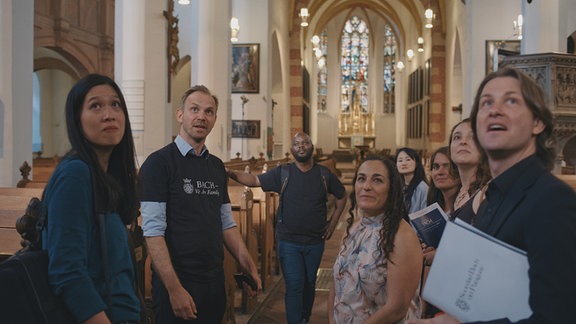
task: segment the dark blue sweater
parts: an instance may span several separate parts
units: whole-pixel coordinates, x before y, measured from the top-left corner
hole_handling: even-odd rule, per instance
[[[93,211],[93,197],[90,171],[87,164],[77,159],[65,159],[56,168],[45,190],[44,202],[48,207],[47,224],[43,233],[43,248],[49,252],[49,279],[56,294],[61,296],[72,313],[80,323],[104,309],[112,322],[125,321],[139,321],[140,304],[135,292],[135,275],[128,245],[126,228],[117,213],[107,213],[105,226],[112,305],[108,308],[105,302],[107,293],[101,257],[99,231]]]

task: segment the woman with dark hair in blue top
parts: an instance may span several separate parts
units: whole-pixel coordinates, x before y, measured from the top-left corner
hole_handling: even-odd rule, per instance
[[[396,166],[403,180],[403,188],[406,206],[408,210],[409,214],[420,210],[426,207],[428,186],[423,165],[419,155],[415,150],[407,147],[405,147],[398,150],[396,156]]]
[[[125,100],[118,85],[109,77],[91,73],[78,81],[69,92],[66,104],[66,118],[68,137],[71,144],[71,149],[56,168],[45,190],[43,202],[47,212],[47,223],[43,233],[43,249],[48,250],[49,260],[48,274],[50,283],[56,295],[61,298],[74,317],[76,322],[93,323],[137,323],[140,319],[140,302],[135,289],[135,272],[129,248],[126,226],[138,216],[138,202],[136,195],[136,174],[133,139]],[[100,225],[96,218],[96,210],[105,216]],[[107,256],[105,261],[102,260],[101,246],[105,246]],[[100,234],[102,229],[106,236],[105,244],[101,244]]]

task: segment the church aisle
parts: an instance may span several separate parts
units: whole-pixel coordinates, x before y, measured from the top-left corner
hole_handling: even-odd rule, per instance
[[[328,323],[327,306],[329,290],[332,283],[332,267],[338,253],[342,237],[345,232],[346,224],[346,220],[348,216],[349,202],[347,204],[338,225],[331,239],[326,242],[325,249],[318,273],[315,302],[309,324],[323,324]],[[251,316],[246,323],[251,324],[267,324],[286,323],[284,300],[285,286],[281,276],[276,285],[263,303],[262,307]],[[347,196],[351,191],[351,187],[346,184]]]

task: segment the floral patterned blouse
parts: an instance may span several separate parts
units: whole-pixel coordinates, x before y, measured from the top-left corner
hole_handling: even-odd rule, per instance
[[[379,253],[378,241],[380,237],[379,233],[384,215],[373,217],[363,217],[360,222],[351,228],[350,233],[342,247],[333,268],[335,289],[334,316],[335,323],[363,323],[382,306],[386,304],[387,298],[386,292],[387,276],[387,260],[382,263],[382,257]],[[417,291],[412,301],[404,320],[415,318],[420,318],[421,310],[421,302]]]

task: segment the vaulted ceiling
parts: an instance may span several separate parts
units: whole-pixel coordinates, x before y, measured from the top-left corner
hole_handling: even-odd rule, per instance
[[[309,23],[308,33],[312,35],[319,34],[334,17],[344,14],[348,15],[359,10],[379,18],[387,22],[391,27],[396,35],[401,50],[403,50],[405,41],[410,36],[409,33],[416,33],[419,37],[424,29],[424,11],[428,8],[433,8],[435,15],[435,28],[443,33],[445,32],[445,0],[328,0],[291,0],[291,14],[292,28],[298,27],[300,20],[299,14],[301,8],[306,7],[310,15],[308,19]]]

